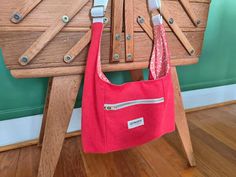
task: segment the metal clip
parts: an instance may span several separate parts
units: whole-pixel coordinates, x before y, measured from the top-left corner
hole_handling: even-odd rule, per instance
[[[94,18],[103,18],[105,15],[105,9],[104,5],[96,5],[98,6],[93,6],[91,10],[91,17]]]
[[[148,0],[148,8],[150,12],[156,10],[160,9],[161,7],[161,1],[159,0]]]

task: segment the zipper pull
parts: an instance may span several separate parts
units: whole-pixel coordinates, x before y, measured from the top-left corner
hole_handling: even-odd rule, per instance
[[[106,105],[105,104],[104,109],[109,111],[110,110],[116,110],[117,109],[116,106],[112,106]]]

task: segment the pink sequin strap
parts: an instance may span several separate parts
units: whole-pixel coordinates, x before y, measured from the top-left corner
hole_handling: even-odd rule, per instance
[[[170,59],[169,61],[170,56],[169,54],[165,31],[164,26],[161,24],[159,25],[154,26],[154,45],[150,63],[150,74],[151,74],[153,79],[157,79],[163,77],[169,72],[170,64]]]

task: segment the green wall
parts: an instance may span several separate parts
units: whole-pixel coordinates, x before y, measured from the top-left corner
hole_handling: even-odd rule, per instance
[[[208,22],[207,29],[205,33],[204,45],[200,61],[197,65],[185,66],[179,67],[178,70],[182,90],[191,90],[195,89],[211,87],[236,83],[236,68],[235,70],[236,62],[236,42],[236,26],[235,22],[236,12],[236,0],[212,0],[210,10]]]
[[[235,58],[236,56],[236,29],[235,19],[236,13],[235,9],[236,5],[236,0],[228,0],[222,1],[216,0],[212,0],[210,11],[208,24],[205,36],[204,46],[201,58],[199,64],[196,65],[179,67],[178,71],[180,79],[181,87],[183,91],[217,86],[236,83],[236,68],[235,70],[236,62]],[[4,120],[14,118],[42,113],[47,84],[47,79],[14,79],[4,65],[0,50],[0,120]],[[108,74],[108,77],[116,83],[121,83],[130,80],[130,78],[127,72],[123,73],[119,72]],[[76,107],[80,107],[82,89],[77,100]]]

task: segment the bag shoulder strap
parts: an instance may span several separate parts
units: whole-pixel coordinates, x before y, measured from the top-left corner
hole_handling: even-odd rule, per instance
[[[154,11],[156,11],[161,8],[161,4],[160,0],[148,0],[148,8],[152,17],[152,21],[154,28],[154,45],[152,53],[152,55],[149,68],[151,73],[151,79],[157,79],[167,74],[169,70],[169,55],[168,48],[165,35],[165,31],[163,25],[162,26],[163,22],[162,16],[158,13],[154,13]],[[94,0],[94,4],[91,10],[92,23],[104,23],[104,19],[107,6],[109,0]],[[109,81],[101,70],[100,51],[100,46],[101,38],[103,27],[104,26],[99,24],[95,24],[94,28],[99,28],[98,32],[96,34],[95,40],[99,39],[98,43],[95,44],[99,45],[94,47],[97,48],[98,54],[97,60],[96,62],[97,72],[100,78],[108,83]]]

